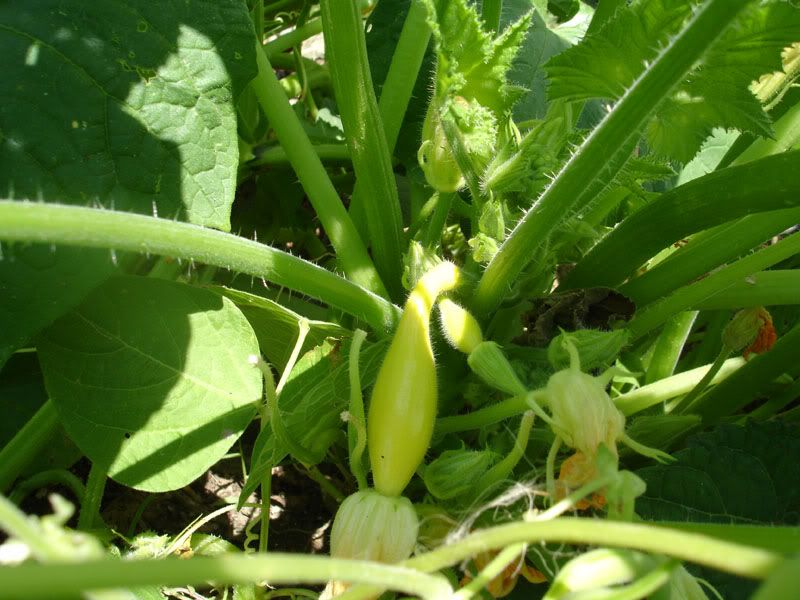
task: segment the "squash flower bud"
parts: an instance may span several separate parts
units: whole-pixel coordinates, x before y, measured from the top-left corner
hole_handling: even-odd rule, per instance
[[[341,558],[368,560],[385,563],[396,563],[406,559],[411,555],[415,547],[419,528],[418,516],[410,500],[402,496],[388,497],[370,488],[355,493],[347,497],[340,506],[335,517],[331,534],[331,556]],[[349,584],[339,581],[330,581],[320,598],[331,598],[346,590]]]
[[[723,331],[722,337],[723,345],[731,352],[738,352],[744,350],[745,358],[752,352],[760,353],[766,351],[774,344],[776,337],[772,319],[770,314],[764,307],[754,307],[738,311]]]
[[[428,106],[422,130],[422,138],[423,142],[418,151],[418,161],[430,186],[435,190],[442,193],[455,192],[466,184],[447,141],[441,120],[439,104],[434,100]]]
[[[630,438],[625,431],[625,417],[612,401],[605,388],[615,370],[610,369],[597,378],[581,371],[579,354],[574,344],[567,337],[563,343],[570,356],[570,367],[552,374],[544,390],[529,392],[527,400],[533,412],[549,424],[556,437],[547,459],[546,468],[548,492],[555,498],[554,464],[559,447],[563,443],[577,450],[591,463],[596,461],[601,445],[605,446],[615,460],[618,455],[617,442],[621,441],[637,453],[662,461],[673,460],[669,455],[659,450],[645,446]],[[551,414],[545,413],[539,401],[548,406]]]
[[[451,346],[466,354],[471,354],[483,340],[481,329],[476,319],[466,310],[454,302],[445,298],[438,303],[442,329],[444,335]]]
[[[456,349],[468,355],[468,363],[472,371],[490,386],[514,396],[527,394],[527,389],[521,381],[498,344],[491,341],[484,341],[480,326],[475,318],[465,309],[448,299],[443,299],[439,303],[441,329],[448,342]]]

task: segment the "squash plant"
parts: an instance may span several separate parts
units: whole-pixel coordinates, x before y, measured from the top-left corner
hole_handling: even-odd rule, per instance
[[[379,0],[41,1],[0,5],[0,48],[5,61],[0,116],[0,398],[5,414],[0,440],[0,596],[118,598],[313,596],[376,597],[385,591],[428,598],[519,595],[548,598],[788,598],[797,587],[798,453],[800,254],[800,7],[793,0]],[[242,461],[242,494],[174,537],[144,531],[105,512],[106,482],[156,495],[182,488],[232,456]],[[341,502],[329,556],[292,553],[269,531],[272,476],[292,464],[313,475],[306,484]],[[204,522],[246,506],[252,508],[245,547],[195,532]],[[71,498],[51,494],[52,515],[24,499],[58,484]]]

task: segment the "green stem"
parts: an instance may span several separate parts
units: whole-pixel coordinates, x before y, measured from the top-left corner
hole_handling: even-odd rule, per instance
[[[724,416],[734,414],[748,403],[758,397],[770,384],[776,378],[786,372],[795,375],[800,375],[797,358],[797,349],[800,344],[800,325],[795,325],[789,332],[780,337],[770,350],[748,360],[746,365],[707,393],[699,398],[685,410],[702,417],[704,422],[714,422]]]
[[[425,3],[417,0],[411,2],[381,91],[378,106],[389,152],[393,154],[399,134],[427,48],[431,34],[427,21],[427,9]],[[362,189],[357,180],[352,196],[350,207],[351,214],[363,216],[357,223],[366,236],[366,223],[363,223],[364,209],[364,198]]]
[[[305,470],[310,479],[319,485],[321,490],[333,499],[337,504],[341,504],[345,499],[345,495],[334,485],[325,476],[315,465],[307,465]]]
[[[503,549],[468,583],[453,594],[452,600],[470,600],[475,596],[479,595],[482,589],[503,572],[505,568],[513,562],[524,560],[525,544],[518,544],[509,546]]]
[[[278,442],[285,447],[296,460],[306,465],[315,463],[315,459],[294,437],[290,436],[283,421],[273,375],[270,366],[259,357],[256,366],[260,369],[264,377],[265,388],[269,413],[269,420],[273,435]]]
[[[783,560],[779,554],[741,544],[724,541],[704,535],[638,523],[616,522],[587,518],[562,517],[553,520],[522,523],[518,522],[494,527],[478,531],[456,542],[408,560],[402,564],[427,572],[432,572],[459,562],[477,553],[522,542],[558,542],[628,548],[670,556],[749,578],[762,579],[769,575]]]
[[[52,402],[48,399],[32,417],[8,443],[0,449],[0,493],[6,492],[17,478],[36,457],[42,449],[49,445],[59,427],[59,417]],[[0,222],[4,222],[1,217]]]
[[[485,426],[500,422],[508,418],[524,413],[528,408],[525,394],[505,399],[490,406],[466,414],[439,418],[436,422],[435,431],[436,435],[479,429]]]
[[[792,208],[755,214],[713,228],[693,236],[688,245],[678,250],[669,257],[641,275],[631,280],[619,288],[621,292],[630,298],[640,307],[663,297],[678,288],[702,276],[721,265],[748,253],[754,248],[800,221],[800,209]]]
[[[268,581],[272,584],[312,584],[335,580],[377,585],[429,600],[445,600],[453,592],[448,583],[441,577],[422,574],[412,569],[364,561],[282,553],[271,553],[266,555],[223,554],[212,557],[195,557],[188,559],[175,559],[123,561],[110,558],[75,563],[41,564],[28,563],[12,567],[0,567],[0,585],[7,600],[20,599],[75,597],[88,590],[156,586],[168,587],[203,584],[211,580],[220,585]]]
[[[0,200],[0,240],[33,242],[116,249],[142,253],[161,254],[225,268],[264,279],[308,295],[366,321],[377,331],[385,333],[392,330],[400,314],[399,309],[373,293],[324,269],[284,252],[237,236],[190,224],[129,213],[62,205]]]
[[[761,306],[795,305],[800,304],[800,270],[772,270],[759,272],[749,276],[744,281],[740,281],[703,302],[697,304],[696,308],[703,310],[743,308]]]
[[[755,593],[752,597],[752,600],[782,600],[793,597],[800,588],[800,558],[795,557],[784,562]]]
[[[390,152],[394,150],[408,105],[432,34],[427,22],[428,15],[425,3],[418,0],[412,0],[386,76],[378,104],[388,147]]]
[[[702,378],[678,404],[671,408],[670,412],[677,414],[682,414],[688,412],[692,404],[705,390],[712,382],[732,352],[723,346],[722,349],[709,369]]]
[[[322,32],[322,23],[321,19],[312,19],[303,25],[295,28],[291,31],[263,45],[264,51],[267,57],[284,52],[300,44],[307,39],[316,35]]]
[[[753,419],[754,420],[765,420],[770,418],[800,397],[800,377],[784,390],[768,399],[765,403],[749,413],[745,420]]]
[[[575,600],[639,600],[643,598],[651,598],[651,595],[668,583],[675,569],[680,567],[680,561],[668,560],[663,562],[646,574],[640,577],[631,583],[615,587],[612,592],[607,589],[587,590],[574,595]]]
[[[607,22],[611,19],[619,8],[627,4],[627,0],[600,0],[597,4],[592,20],[587,31],[587,35],[595,33]]]
[[[689,392],[705,375],[710,370],[711,364],[689,370],[644,386],[620,396],[614,399],[615,405],[627,416],[631,415]],[[712,381],[713,384],[717,384],[745,365],[744,358],[736,357],[727,360]]]
[[[99,526],[102,521],[100,514],[100,509],[107,479],[108,473],[107,468],[100,466],[98,462],[93,462],[91,466],[87,480],[85,491],[85,495],[83,496],[77,525],[78,529],[85,531],[91,530]]]
[[[345,134],[362,196],[361,207],[366,218],[372,250],[376,265],[384,283],[394,298],[402,296],[401,278],[402,268],[401,262],[403,242],[401,213],[398,193],[383,123],[373,91],[373,85],[368,64],[363,22],[356,3],[337,0],[321,0],[320,5],[326,45],[326,53]]]
[[[641,128],[662,100],[684,77],[706,50],[749,2],[745,0],[709,0],[697,11],[685,27],[617,103],[612,111],[592,132],[529,211],[522,218],[487,267],[476,289],[473,306],[478,314],[486,315],[497,306],[509,292],[512,283],[527,265],[560,221],[581,207],[575,206],[577,199],[587,203],[591,198],[581,198],[583,190],[599,177],[612,178],[622,167],[630,155],[618,150],[626,148],[631,137],[640,135]]]
[[[521,523],[517,522],[481,530],[458,541],[410,559],[401,564],[426,572],[434,572],[460,562],[478,553],[519,543],[557,542],[628,548],[670,556],[753,579],[764,579],[785,562],[779,553],[695,532],[683,531],[659,525],[603,520],[588,518],[562,517],[557,519]],[[358,586],[338,596],[338,600],[364,600],[379,593],[382,588],[375,586]]]
[[[432,215],[428,223],[423,236],[422,244],[429,248],[435,248],[441,240],[443,230],[446,224],[451,206],[456,193],[437,192],[438,198]]]
[[[300,180],[337,254],[337,258],[345,272],[351,279],[373,292],[386,297],[386,290],[353,223],[298,118],[292,109],[264,52],[259,45],[256,50],[258,74],[250,85]]]
[[[672,375],[683,350],[685,343],[697,316],[697,311],[687,311],[678,314],[671,318],[667,323],[658,338],[646,373],[646,383],[652,383]]]
[[[355,477],[360,491],[368,488],[363,459],[363,453],[366,446],[366,425],[359,365],[360,349],[367,335],[364,331],[357,329],[353,335],[349,356],[350,401],[349,406],[350,419],[348,429],[349,463],[351,472]]]
[[[800,104],[796,104],[778,119],[774,125],[774,138],[758,138],[740,155],[730,164],[741,164],[758,159],[765,156],[781,153],[796,147],[800,140]]]
[[[477,483],[475,489],[483,492],[499,483],[507,478],[523,456],[527,447],[531,429],[534,420],[534,416],[532,412],[528,411],[523,416],[521,420],[518,433],[513,447],[506,457],[495,465],[480,478]]]
[[[259,537],[259,543],[258,548],[259,552],[264,553],[268,552],[269,533],[271,514],[271,500],[272,478],[272,472],[271,470],[261,479],[260,488],[260,499],[261,507]],[[264,424],[262,420],[262,430]]]
[[[756,525],[748,524],[716,523],[703,523],[683,521],[659,521],[651,523],[655,526],[663,526],[668,528],[694,532],[724,540],[749,546],[761,548],[788,556],[797,554],[800,544],[798,528],[791,526],[777,526],[773,524]]]
[[[641,265],[665,247],[691,234],[733,219],[754,213],[797,207],[800,202],[800,180],[792,175],[800,166],[800,150],[768,157],[746,164],[712,172],[665,193],[628,217],[590,251],[570,273],[567,284],[570,289],[597,286],[616,286]]]
[[[684,310],[690,309],[711,298],[717,293],[722,291],[752,275],[800,252],[800,233],[796,233],[733,263],[701,280],[679,289],[659,302],[655,302],[636,314],[627,327],[633,342],[661,325],[673,315]]]
[[[53,469],[40,472],[18,483],[9,497],[10,501],[18,505],[32,492],[36,490],[55,485],[59,485],[68,488],[79,502],[85,495],[86,491],[83,482],[71,472],[64,469]]]
[[[321,65],[308,58],[303,57],[301,60],[303,67],[309,78],[309,84],[313,86],[330,86],[330,71],[323,65]],[[278,54],[269,56],[271,65],[279,69],[292,71],[298,68],[297,62],[294,56],[290,54]]]
[[[305,318],[301,317],[298,321],[298,333],[295,344],[282,372],[275,390],[276,395],[280,395],[285,386],[288,381],[292,371],[299,357],[306,339],[310,331],[310,322]]]
[[[312,146],[315,153],[321,161],[340,162],[350,162],[350,156],[346,145],[342,144],[316,144]],[[259,153],[255,159],[248,163],[248,166],[285,166],[289,161],[288,155],[282,146],[276,146],[267,149]]]

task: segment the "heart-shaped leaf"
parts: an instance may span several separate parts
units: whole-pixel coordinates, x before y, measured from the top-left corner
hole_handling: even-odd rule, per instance
[[[248,363],[249,355],[259,352],[256,337],[247,320],[230,300],[206,290],[154,278],[114,277],[93,292],[80,307],[55,322],[41,337],[39,351],[47,388],[69,435],[90,459],[107,468],[110,476],[122,484],[147,491],[165,491],[182,487],[199,476],[225,454],[251,420],[262,392],[261,374]]]

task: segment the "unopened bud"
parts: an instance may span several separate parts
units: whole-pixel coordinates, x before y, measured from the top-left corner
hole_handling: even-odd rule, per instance
[[[744,350],[748,354],[753,351],[758,353],[766,351],[774,344],[776,337],[770,313],[764,307],[754,307],[738,311],[723,331],[722,338],[723,344],[730,352],[738,352]]]
[[[497,454],[489,450],[475,450],[462,449],[445,451],[425,468],[423,479],[428,490],[435,498],[442,500],[452,499],[475,491],[475,483],[486,473],[497,458]]]
[[[468,358],[468,363],[471,369],[485,382],[492,387],[514,396],[524,395],[528,391],[519,378],[498,344],[490,341],[484,341],[476,346]]]
[[[439,308],[441,327],[443,333],[448,342],[456,349],[466,354],[472,353],[483,340],[481,329],[477,321],[468,311],[449,299],[444,299],[439,302]]]

